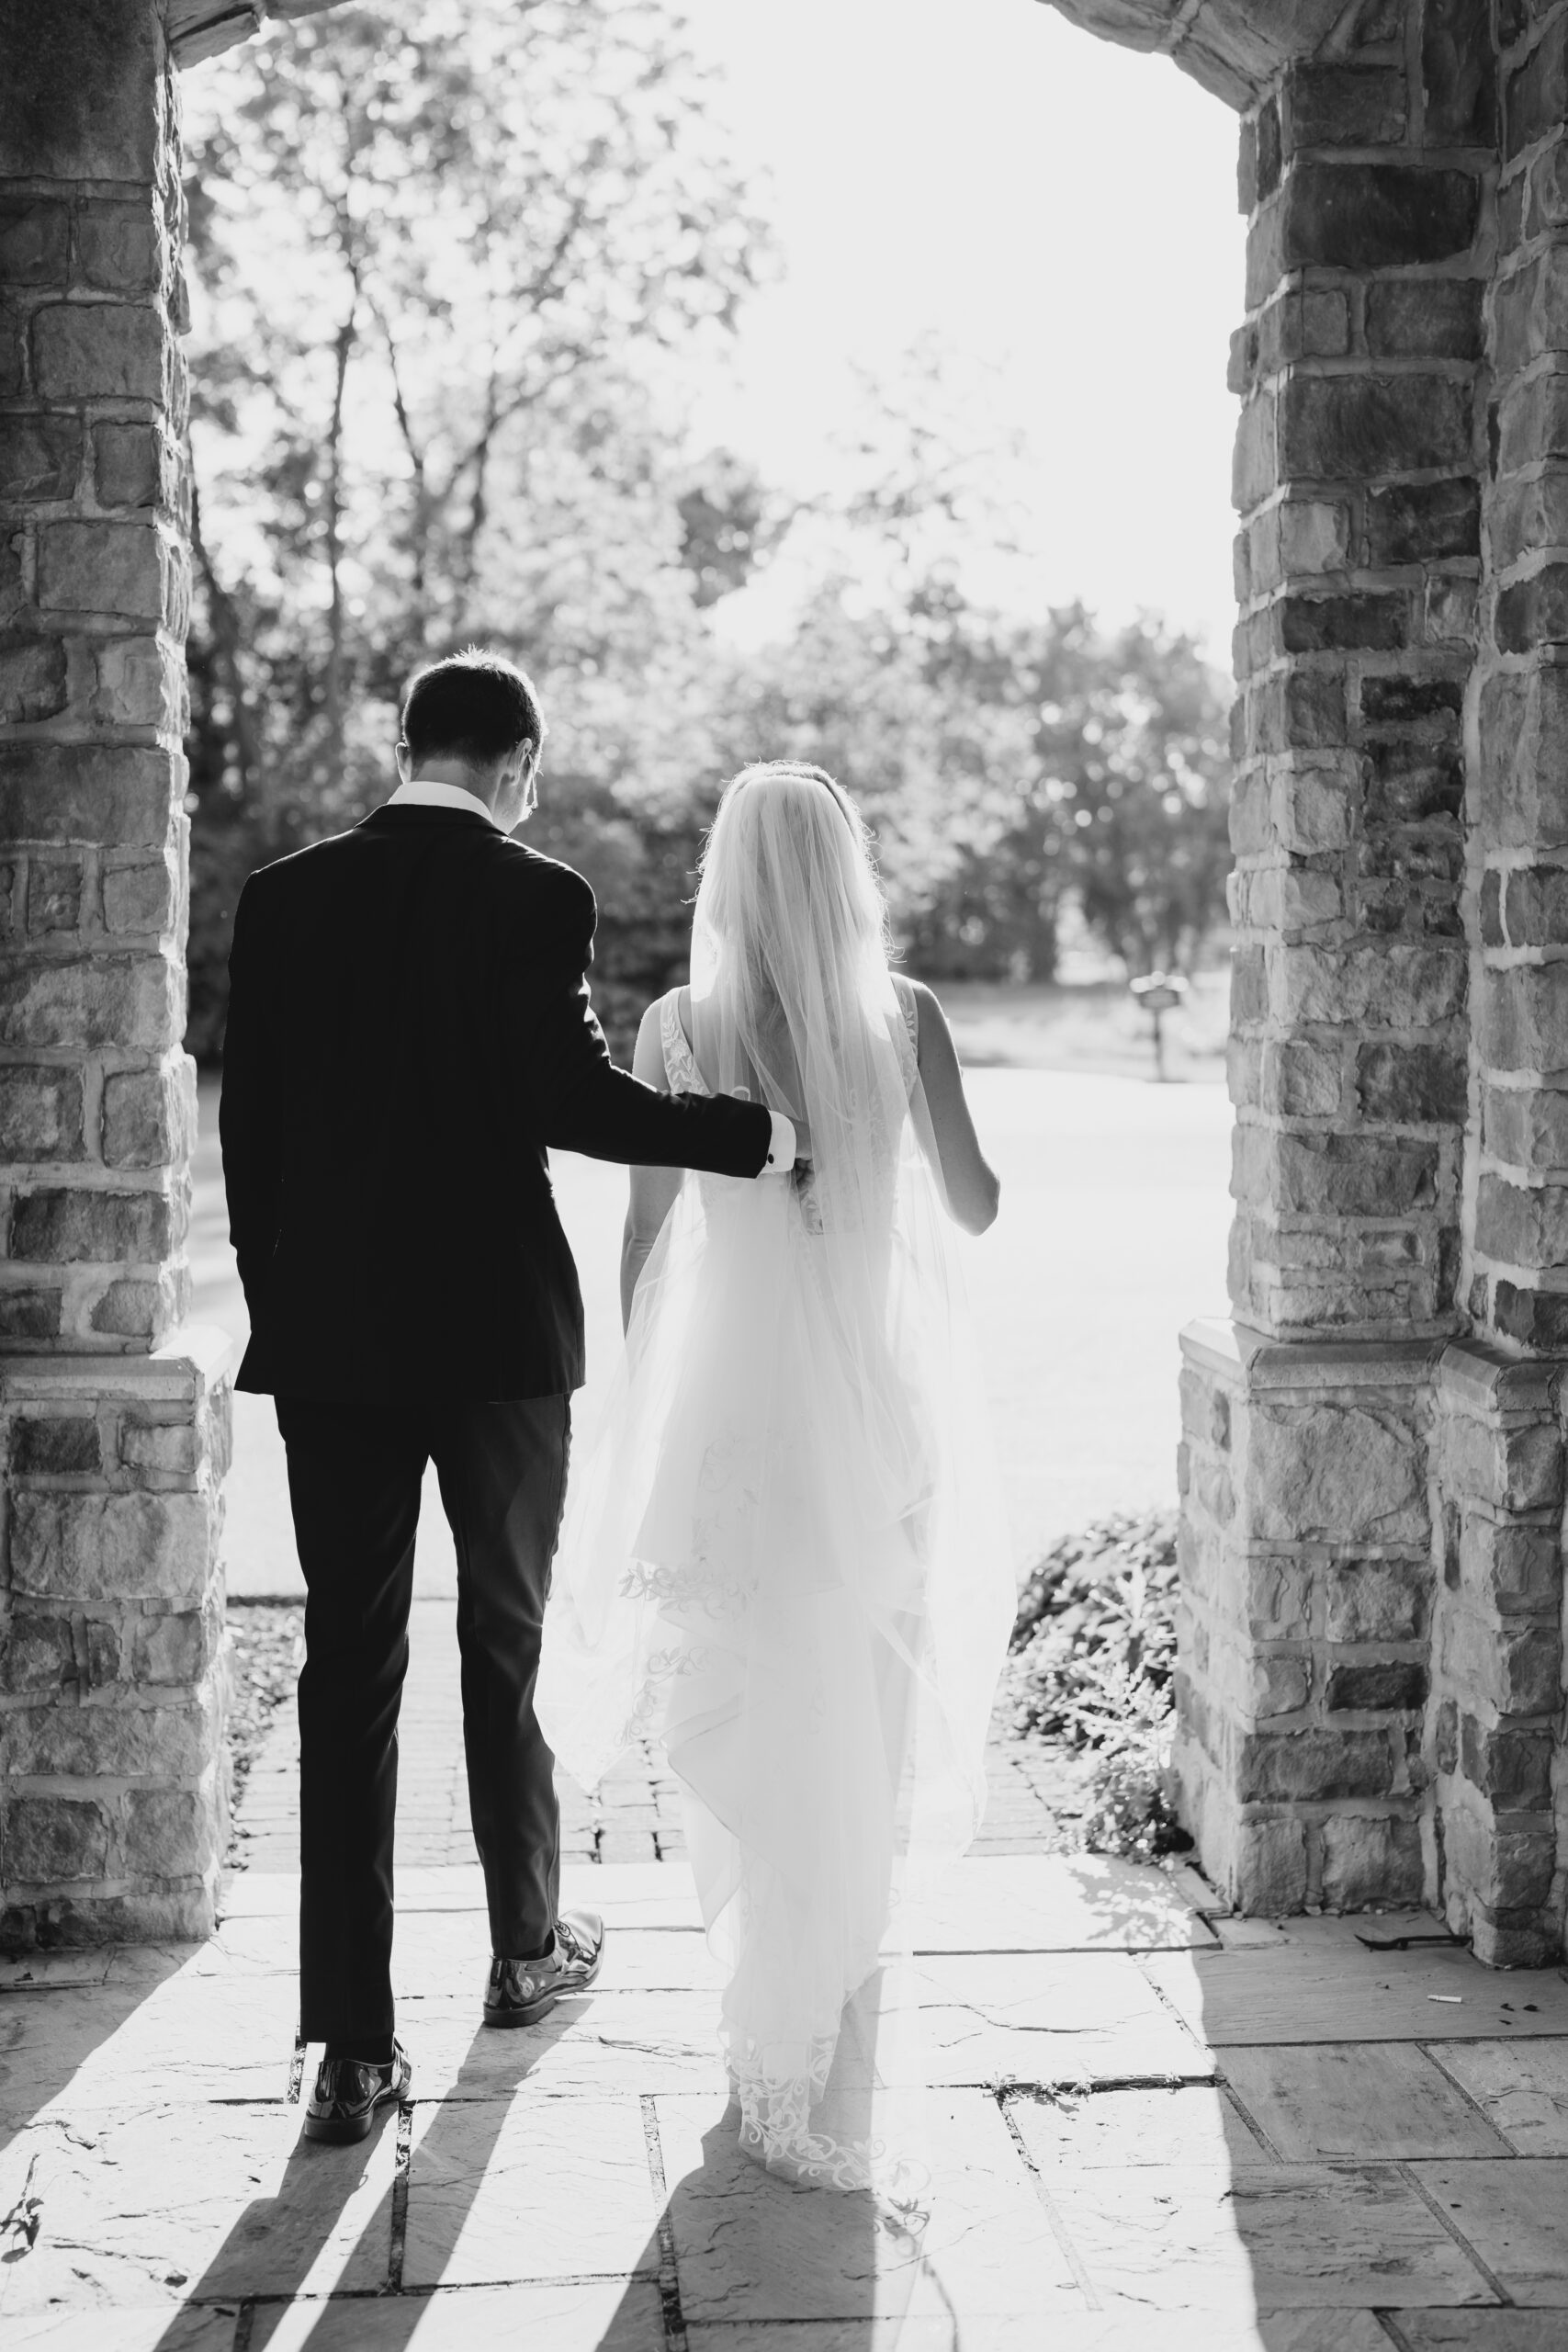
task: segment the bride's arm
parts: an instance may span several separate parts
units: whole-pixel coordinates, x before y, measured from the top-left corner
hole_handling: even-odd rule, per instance
[[[972,1235],[983,1232],[995,1221],[999,1202],[1000,1182],[983,1155],[964,1091],[962,1071],[947,1020],[935,995],[923,983],[910,982],[919,1014],[918,1065],[950,1210],[956,1222]]]
[[[680,1169],[633,1165],[630,1170],[630,1197],[623,1240],[621,1265],[621,1304],[624,1330],[629,1324],[633,1296],[643,1268],[660,1230],[679,1195],[683,1177]],[[639,1029],[633,1062],[633,1076],[663,1094],[671,1093],[660,1035],[660,1007],[657,1001],[646,1010]]]

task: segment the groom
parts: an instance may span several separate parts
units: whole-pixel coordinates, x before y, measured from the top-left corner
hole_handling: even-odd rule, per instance
[[[604,1931],[593,1912],[558,1912],[558,1826],[550,1753],[534,1716],[541,1625],[567,1478],[570,1396],[584,1378],[582,1309],[575,1269],[554,1204],[546,1148],[747,1177],[792,1170],[796,1140],[789,1121],[752,1102],[663,1097],[613,1066],[589,999],[596,903],[583,878],[508,837],[534,808],[544,727],[533,684],[505,659],[476,649],[419,673],[403,704],[398,789],[360,825],[251,876],[235,912],[220,1120],[231,1231],[252,1327],[238,1386],[275,1396],[308,1605],[299,1703],[301,1743],[301,2039],[326,2044],[304,2129],[315,2140],[358,2140],[409,2084],[408,2058],[395,2040],[390,1980],[397,1740],[422,1476],[434,1459],[457,1551],[464,1733],[473,1834],[484,1871],[492,1952],[483,2013],[487,2025],[527,2025],[597,1975]]]

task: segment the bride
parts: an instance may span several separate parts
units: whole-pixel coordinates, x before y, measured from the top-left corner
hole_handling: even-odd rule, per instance
[[[886,916],[864,828],[851,797],[818,768],[776,761],[745,768],[726,790],[705,854],[694,917],[692,988],[670,991],[643,1018],[633,1069],[663,1091],[750,1093],[794,1118],[809,1139],[809,1164],[787,1185],[634,1168],[623,1260],[624,1359],[570,1503],[547,1626],[538,1714],[561,1761],[591,1788],[634,1738],[660,1746],[683,1791],[689,1850],[710,1943],[728,1973],[720,2028],[745,2151],[788,2179],[863,2189],[880,2177],[870,2093],[837,2098],[852,2042],[865,2052],[852,2007],[875,1982],[893,1908],[968,1845],[982,1815],[985,1731],[1015,1600],[953,1224],[977,1235],[995,1219],[999,1187],[976,1141],[947,1023],[931,991],[890,971]]]

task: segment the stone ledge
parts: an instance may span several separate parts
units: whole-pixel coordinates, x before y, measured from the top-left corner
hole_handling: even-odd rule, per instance
[[[1281,1341],[1244,1324],[1221,1318],[1198,1318],[1183,1327],[1179,1339],[1184,1360],[1258,1390],[1324,1389],[1363,1385],[1382,1387],[1404,1384],[1417,1385],[1429,1379],[1442,1352],[1456,1344],[1447,1340]]]
[[[225,1331],[214,1326],[188,1325],[175,1329],[154,1352],[141,1355],[87,1352],[44,1356],[0,1356],[0,1405],[27,1401],[121,1397],[136,1402],[196,1403],[230,1380],[239,1353],[238,1343]]]
[[[1551,1410],[1555,1408],[1557,1386],[1565,1366],[1562,1359],[1517,1357],[1490,1342],[1470,1340],[1450,1342],[1439,1355],[1435,1372],[1439,1385],[1483,1411]]]

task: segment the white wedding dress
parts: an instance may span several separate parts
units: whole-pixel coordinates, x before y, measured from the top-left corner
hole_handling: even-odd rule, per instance
[[[1014,1607],[1014,1585],[985,1424],[982,1382],[919,1080],[913,998],[882,966],[872,1043],[845,1094],[860,1127],[835,1157],[825,1136],[819,1162],[859,1170],[853,1183],[688,1176],[638,1284],[624,1356],[593,1445],[575,1474],[547,1623],[538,1714],[565,1766],[591,1788],[634,1737],[660,1745],[685,1793],[689,1853],[710,1942],[728,1972],[720,2028],[745,2150],[788,2179],[897,2195],[903,2150],[888,2123],[897,2071],[877,1996],[895,1907],[967,1846],[982,1815],[986,1726]],[[708,1094],[726,1080],[719,1046],[700,1067],[673,992],[660,1006],[666,1072],[671,1091]],[[692,1021],[701,1051],[705,1007],[699,999]]]

